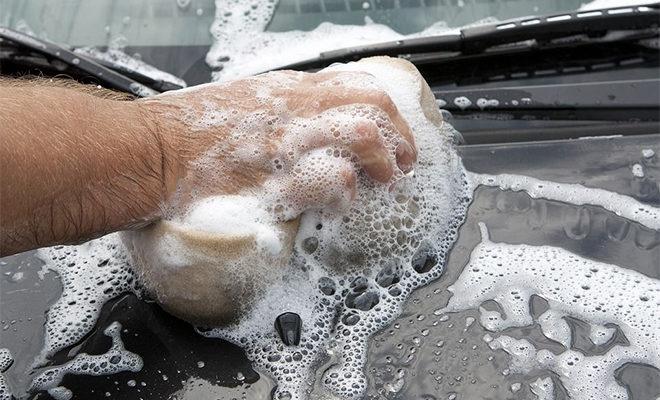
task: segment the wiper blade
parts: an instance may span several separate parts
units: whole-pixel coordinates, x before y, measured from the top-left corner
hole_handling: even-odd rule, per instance
[[[538,17],[522,18],[499,23],[465,28],[455,33],[399,40],[341,49],[322,53],[316,58],[284,66],[277,69],[294,69],[301,70],[320,69],[333,63],[354,61],[365,57],[382,55],[408,58],[417,54],[440,53],[454,53],[448,57],[456,57],[481,53],[492,47],[508,45],[532,40],[536,43],[578,35],[600,36],[612,31],[629,31],[657,29],[660,19],[660,2],[643,6],[618,7],[599,10],[577,11]]]
[[[111,88],[134,94],[140,97],[148,97],[159,93],[159,91],[145,85],[84,56],[75,53],[61,46],[6,27],[0,27],[0,40],[7,41],[21,47],[29,50],[30,52],[39,54],[49,60],[55,60],[65,64],[68,68],[77,69],[97,79],[105,85]],[[13,54],[8,57],[14,57]]]
[[[185,88],[188,85],[182,79],[160,70],[153,66],[130,56],[121,50],[109,48],[103,52],[93,47],[80,47],[73,50],[75,54],[80,54],[96,62],[128,77],[144,84],[151,88],[161,92]]]

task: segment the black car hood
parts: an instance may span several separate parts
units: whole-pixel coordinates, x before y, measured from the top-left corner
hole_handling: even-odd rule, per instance
[[[432,394],[441,398],[456,394],[465,399],[480,397],[487,393],[490,398],[531,398],[527,384],[513,394],[509,388],[517,382],[531,382],[537,375],[503,374],[507,365],[505,352],[492,350],[481,340],[486,331],[478,324],[468,325],[464,322],[478,316],[475,310],[452,315],[450,323],[434,326],[434,311],[443,305],[451,295],[446,289],[459,276],[479,238],[478,221],[488,225],[491,238],[498,242],[556,246],[586,258],[630,267],[651,278],[660,279],[660,233],[631,222],[625,238],[613,238],[606,229],[607,221],[627,221],[599,207],[574,205],[542,199],[533,199],[526,194],[491,188],[478,188],[442,277],[413,293],[396,322],[372,338],[365,370],[370,381],[368,398],[424,398]],[[155,304],[143,302],[132,295],[124,295],[106,304],[95,328],[80,344],[57,354],[51,363],[61,364],[78,353],[100,354],[107,350],[111,340],[102,331],[115,320],[123,325],[122,338],[127,348],[144,359],[144,368],[138,373],[127,372],[99,377],[67,375],[61,384],[74,391],[76,398],[161,399],[172,398],[185,399],[230,398],[269,399],[273,383],[253,369],[240,348],[227,342],[198,336],[190,325],[167,314]],[[657,156],[643,160],[642,149],[660,150],[660,135],[655,135],[492,145],[462,146],[459,150],[466,168],[472,172],[519,174],[556,182],[579,183],[631,196],[644,203],[660,206],[660,164]],[[48,399],[46,392],[26,394],[25,389],[34,375],[28,366],[42,347],[45,311],[59,296],[62,287],[54,273],[39,270],[43,264],[33,251],[1,259],[3,274],[0,286],[2,333],[0,345],[12,351],[15,361],[5,374],[12,389],[19,398]],[[631,363],[617,371],[617,379],[627,387],[633,399],[654,398],[660,391],[660,372],[651,367]],[[521,331],[520,335],[551,350],[559,344],[544,340],[537,327]],[[414,372],[397,392],[386,391],[401,369]],[[631,165],[644,162],[646,173],[642,179],[631,175]],[[561,385],[555,384],[557,398],[566,398]],[[539,219],[537,209],[545,209],[544,217]],[[427,336],[420,334],[426,328]]]

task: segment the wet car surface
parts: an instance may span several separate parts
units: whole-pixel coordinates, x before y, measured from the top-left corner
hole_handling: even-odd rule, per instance
[[[493,241],[515,244],[546,245],[560,247],[583,257],[630,268],[654,279],[660,279],[660,233],[595,206],[580,206],[530,197],[525,193],[480,187],[476,193],[442,276],[437,280],[413,293],[396,321],[371,339],[365,371],[370,382],[367,398],[430,399],[453,398],[523,399],[534,398],[528,384],[542,376],[553,379],[557,399],[567,398],[558,377],[543,370],[524,375],[507,373],[508,355],[500,350],[491,350],[483,338],[486,332],[475,319],[479,315],[476,310],[437,316],[434,312],[445,305],[451,294],[446,290],[457,278],[468,261],[472,250],[481,239],[477,223],[485,222]],[[141,356],[145,365],[139,373],[126,372],[98,377],[67,375],[61,384],[74,392],[74,398],[159,399],[269,399],[273,384],[270,379],[254,370],[240,348],[227,342],[198,335],[190,325],[167,314],[156,305],[139,300],[133,295],[124,295],[106,304],[95,328],[81,343],[60,352],[52,359],[51,365],[61,364],[81,352],[100,355],[110,347],[110,339],[102,331],[114,321],[120,322],[123,328],[121,336],[127,349]],[[648,159],[642,156],[642,149],[660,150],[660,135],[638,136],[459,147],[466,169],[474,172],[520,174],[557,182],[578,183],[631,196],[644,203],[660,206],[658,154]],[[32,378],[43,369],[30,370],[30,364],[42,348],[45,311],[59,296],[62,287],[54,272],[39,271],[43,264],[32,251],[2,259],[3,274],[0,286],[0,346],[11,350],[15,363],[4,373],[14,394],[21,398],[50,399],[47,393],[24,393]],[[660,371],[648,366],[629,364],[617,370],[617,380],[627,387],[631,399],[656,398],[660,393]],[[599,354],[616,345],[626,345],[620,331],[606,344],[597,346],[590,341],[583,321],[570,320],[574,339],[570,346],[586,354]],[[537,347],[561,353],[563,346],[544,337],[538,326],[505,330],[506,335],[529,340]],[[532,315],[539,316],[547,306],[542,298],[532,297]],[[332,362],[330,358],[319,363],[316,382],[310,382],[310,390],[321,385],[318,378]],[[634,177],[630,168],[638,162],[645,167],[644,177]],[[488,301],[483,308],[498,307]]]

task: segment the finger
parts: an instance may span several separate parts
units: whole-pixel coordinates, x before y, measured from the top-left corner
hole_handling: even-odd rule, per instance
[[[391,179],[393,174],[393,167],[390,154],[385,146],[376,126],[370,123],[361,123],[355,127],[356,140],[351,144],[350,149],[358,158],[361,167],[370,177],[378,182],[385,183]]]
[[[404,171],[416,162],[417,152],[414,136],[409,126],[388,94],[380,88],[378,83],[372,75],[364,72],[348,72],[327,71],[309,74],[303,74],[302,86],[298,88],[298,93],[294,96],[289,97],[287,103],[290,110],[296,110],[297,116],[310,117],[329,109],[356,104],[368,104],[386,113],[390,121],[394,125],[399,136],[408,143],[398,154],[402,157],[399,161],[399,167]],[[412,155],[412,164],[409,160]]]
[[[416,159],[416,154],[414,150],[406,141],[402,141],[396,148],[396,155],[397,163],[401,171],[405,174],[407,174],[413,170]]]
[[[348,89],[339,87],[315,87],[306,95],[302,95],[300,106],[307,103],[309,99],[316,99],[315,103],[319,105],[309,112],[316,112],[353,104],[366,104],[371,105],[385,112],[396,128],[397,132],[406,140],[416,153],[415,141],[414,136],[409,126],[388,94],[382,90],[372,89],[368,90],[360,89]],[[302,114],[305,115],[304,109]]]
[[[309,124],[308,120],[296,121],[290,124],[289,131],[284,136],[281,149],[294,149],[283,156],[291,164],[302,155],[314,149],[323,148],[331,148],[332,153],[337,152],[336,156],[347,156],[346,150],[355,155],[360,165],[367,175],[376,181],[384,183],[390,180],[394,172],[395,156],[394,146],[389,150],[382,133],[386,128],[380,127],[373,121],[362,117],[342,123],[337,122],[343,114],[328,113],[315,124]]]
[[[406,140],[413,149],[415,148],[415,141],[411,130],[408,124],[402,116],[394,102],[386,92],[382,91],[372,91],[374,90],[355,93],[354,102],[374,105],[384,111],[396,128],[397,132]]]
[[[417,153],[413,143],[411,143],[399,133],[398,129],[386,115],[384,118],[378,118],[376,122],[381,132],[394,146],[396,150],[395,153],[396,162],[400,170],[405,174],[411,171],[417,160]]]

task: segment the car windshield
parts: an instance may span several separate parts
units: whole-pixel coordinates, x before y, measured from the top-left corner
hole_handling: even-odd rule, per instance
[[[582,0],[276,0],[253,1],[225,0],[103,0],[88,2],[77,0],[0,0],[0,24],[44,39],[78,48],[96,49],[120,51],[187,80],[189,84],[211,79],[210,71],[215,79],[231,78],[259,72],[315,56],[320,52],[356,45],[393,40],[408,36],[423,36],[443,33],[463,26],[532,15],[540,15],[577,9],[585,6]],[[585,7],[612,6],[612,1],[596,0]],[[210,69],[201,79],[199,70]]]

